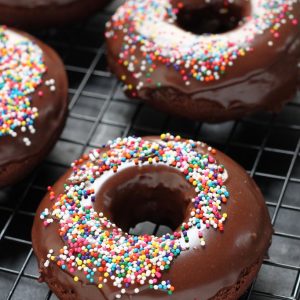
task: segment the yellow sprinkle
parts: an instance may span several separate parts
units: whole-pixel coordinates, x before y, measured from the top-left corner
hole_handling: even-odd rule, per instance
[[[82,260],[78,259],[77,262],[77,263],[79,266],[82,265]]]

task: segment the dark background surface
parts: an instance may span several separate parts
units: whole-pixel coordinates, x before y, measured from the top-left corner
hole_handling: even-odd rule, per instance
[[[98,147],[110,139],[131,134],[140,135],[150,135],[168,132],[204,141],[224,151],[243,166],[254,178],[262,190],[267,203],[274,227],[273,243],[269,252],[270,259],[266,260],[255,283],[243,299],[289,299],[294,300],[300,298],[300,157],[299,153],[300,143],[300,95],[278,115],[263,113],[238,121],[233,121],[215,125],[180,119],[155,111],[139,102],[130,100],[124,96],[120,83],[107,71],[103,33],[105,23],[116,6],[111,4],[104,12],[88,21],[65,29],[35,33],[59,52],[65,62],[70,82],[69,94],[70,98],[69,108],[70,112],[66,127],[52,152],[30,177],[15,187],[0,190],[0,299],[58,299],[48,291],[46,284],[39,284],[36,280],[38,276],[36,260],[32,252],[30,234],[34,213],[48,186],[54,183],[67,169],[72,161],[91,148]]]

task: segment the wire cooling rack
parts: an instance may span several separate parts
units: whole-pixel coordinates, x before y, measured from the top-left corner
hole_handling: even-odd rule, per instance
[[[30,233],[35,211],[46,190],[47,186],[53,184],[67,169],[72,161],[88,150],[100,146],[108,140],[119,136],[160,134],[168,131],[185,137],[202,140],[224,151],[241,164],[256,181],[262,190],[266,200],[275,230],[269,254],[270,258],[265,261],[256,281],[242,300],[288,299],[293,300],[300,300],[300,157],[299,153],[300,143],[300,93],[294,101],[287,105],[279,115],[264,113],[240,120],[214,125],[175,118],[153,110],[139,102],[127,99],[123,94],[121,85],[107,70],[103,35],[104,25],[117,5],[113,4],[102,13],[86,23],[65,29],[39,32],[38,36],[54,47],[61,55],[66,65],[70,81],[69,96],[69,115],[65,129],[52,152],[38,168],[24,181],[16,186],[0,190],[0,299],[52,299],[57,299],[48,289],[46,284],[37,283],[38,267],[31,246]]]

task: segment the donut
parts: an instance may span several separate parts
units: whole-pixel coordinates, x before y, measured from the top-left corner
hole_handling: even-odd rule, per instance
[[[254,182],[240,166],[224,154],[199,141],[187,140],[168,133],[160,136],[119,138],[75,161],[69,171],[59,179],[42,201],[37,211],[32,230],[32,244],[38,261],[41,281],[45,281],[60,299],[182,299],[192,300],[197,299],[236,299],[244,293],[258,272],[271,241],[272,229],[268,212],[260,191]],[[129,232],[136,224],[146,221],[169,226],[170,231],[160,236],[151,233],[135,234]]]
[[[196,120],[216,122],[240,118],[255,112],[265,110],[278,113],[283,105],[295,96],[297,89],[298,66],[300,55],[300,0],[294,0],[221,0],[129,0],[119,8],[106,25],[107,54],[109,67],[124,84],[124,89],[127,96],[141,99],[158,110]]]
[[[0,0],[0,23],[21,28],[37,28],[53,26],[61,26],[86,18],[102,8],[108,3],[108,0]]]
[[[6,186],[15,183],[25,177],[49,152],[61,133],[67,112],[67,80],[63,65],[59,57],[53,50],[37,39],[23,32],[10,29],[6,27],[0,27],[0,154],[0,187]]]

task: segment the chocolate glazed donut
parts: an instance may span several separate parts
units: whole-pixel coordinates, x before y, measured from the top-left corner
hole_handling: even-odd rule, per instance
[[[33,42],[42,50],[43,60],[46,70],[42,77],[42,82],[30,96],[32,98],[31,107],[37,107],[39,115],[34,121],[35,133],[23,132],[18,128],[16,128],[17,137],[13,137],[9,135],[0,136],[0,187],[15,183],[26,176],[49,152],[58,138],[63,128],[66,119],[68,99],[67,98],[67,88],[68,86],[66,73],[62,62],[55,51],[37,39],[23,32],[9,29],[4,31],[10,36],[14,35],[15,38],[25,38]],[[24,143],[24,138],[28,143],[30,141],[30,145]]]
[[[222,0],[206,1],[183,1],[157,0],[155,1],[129,1],[120,7],[107,25],[106,31],[108,60],[111,70],[124,82],[126,94],[130,97],[137,97],[160,110],[193,119],[212,122],[238,118],[260,110],[279,112],[283,105],[294,97],[297,89],[298,67],[300,52],[300,0],[282,1],[226,1]]]
[[[229,216],[224,225],[224,233],[211,229],[202,231],[207,246],[203,247],[203,238],[200,243],[197,231],[191,227],[185,236],[181,223],[188,224],[192,205],[191,198],[196,196],[195,188],[186,179],[184,173],[173,167],[163,164],[153,164],[127,165],[115,173],[111,170],[99,177],[99,181],[92,181],[95,194],[93,206],[96,212],[100,212],[125,232],[137,223],[147,220],[170,226],[173,230],[182,231],[184,236],[189,238],[189,246],[173,259],[168,271],[162,271],[160,280],[170,282],[176,289],[170,296],[164,292],[145,286],[134,284],[119,293],[120,289],[109,280],[98,287],[96,282],[91,283],[79,270],[71,273],[62,267],[64,263],[53,258],[60,252],[62,260],[69,258],[68,247],[56,221],[51,218],[56,214],[63,218],[55,195],[64,195],[64,184],[73,178],[76,182],[79,177],[70,170],[59,180],[45,197],[38,208],[32,231],[33,247],[40,266],[41,280],[46,282],[60,299],[84,300],[101,299],[109,300],[118,299],[174,299],[178,300],[211,299],[217,300],[237,299],[244,293],[256,275],[271,241],[272,229],[267,209],[260,191],[253,181],[241,167],[224,154],[213,150],[205,144],[197,142],[195,152],[213,155],[216,162],[224,168],[224,182],[230,195],[227,203],[222,207],[222,211]],[[95,161],[95,157],[101,157],[110,150],[108,146],[97,152],[91,152],[90,156],[76,162],[74,166],[80,170],[84,164]],[[163,143],[158,137],[144,137],[144,141]],[[116,228],[112,224],[106,231],[110,232]],[[68,198],[71,199],[72,189],[68,189]],[[66,226],[75,234],[70,223]],[[79,227],[82,232],[87,232],[85,227]],[[47,210],[52,208],[56,211],[52,214]],[[171,143],[174,138],[169,136]],[[81,245],[72,244],[76,247]],[[86,259],[83,254],[82,260]]]
[[[86,18],[102,8],[108,3],[108,0],[0,0],[0,23],[21,28],[36,28],[54,26],[60,26]]]

